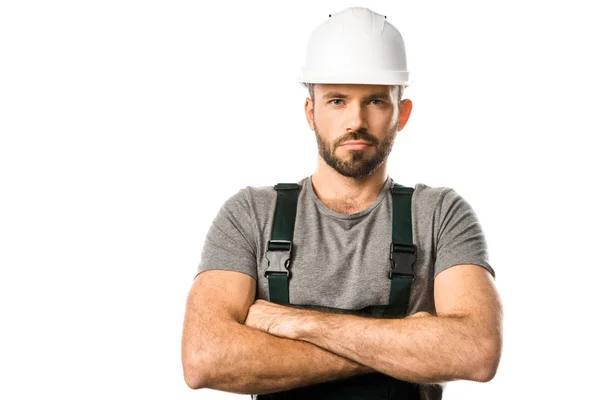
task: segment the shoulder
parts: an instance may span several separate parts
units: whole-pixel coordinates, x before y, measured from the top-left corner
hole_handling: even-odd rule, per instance
[[[440,211],[442,203],[444,203],[450,198],[458,196],[458,194],[453,188],[442,186],[432,186],[422,183],[417,183],[412,187],[414,188],[413,197],[413,206],[423,209],[436,210]]]
[[[419,220],[424,221],[430,221],[439,227],[446,224],[449,220],[460,222],[478,222],[477,217],[470,203],[459,193],[454,188],[445,186],[432,186],[422,183],[418,183],[414,185],[412,204],[413,211]]]
[[[461,214],[466,212],[470,213],[474,213],[472,206],[464,197],[453,188],[444,186],[435,187],[420,183],[415,184],[415,191],[413,195],[413,206],[423,210],[427,209],[431,211],[440,218],[451,215]]]
[[[273,198],[277,196],[273,186],[246,186],[239,189],[228,197],[224,205],[228,207],[247,207],[252,204],[259,204],[268,202]]]
[[[441,187],[432,186],[422,183],[416,183],[414,186],[415,191],[413,196],[418,196],[421,200],[435,201],[439,201],[450,192],[455,190],[449,187],[439,186]]]
[[[224,208],[232,210],[245,210],[254,213],[268,211],[275,203],[277,199],[277,192],[274,187],[278,183],[283,183],[285,182],[277,182],[272,185],[249,185],[242,188],[233,194],[229,196],[224,204]],[[285,183],[296,183],[300,185],[300,191],[304,190],[308,178],[304,178],[299,181],[286,181]]]

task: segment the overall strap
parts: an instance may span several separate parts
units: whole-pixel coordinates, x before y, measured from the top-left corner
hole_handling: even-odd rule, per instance
[[[410,187],[406,187],[395,183],[390,189],[392,194],[392,211],[393,215],[392,230],[392,241],[390,247],[390,253],[391,267],[389,272],[389,276],[391,283],[389,306],[397,310],[399,316],[406,316],[410,296],[411,286],[414,281],[414,274],[413,265],[416,260],[416,253],[417,249],[413,242],[412,231],[412,221],[411,202],[414,189]]]
[[[292,256],[293,242],[293,235],[294,231],[298,197],[300,185],[293,183],[280,183],[274,186],[277,193],[277,199],[271,235],[271,239],[268,243],[267,248],[266,257],[268,261],[268,266],[264,273],[268,280],[270,301],[281,304],[289,304],[289,279],[290,273],[289,269]]]

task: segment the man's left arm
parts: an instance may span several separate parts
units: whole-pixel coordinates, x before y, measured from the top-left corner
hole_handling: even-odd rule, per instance
[[[245,323],[274,335],[309,342],[387,375],[402,380],[421,383],[433,383],[457,380],[489,381],[494,377],[499,363],[502,346],[502,305],[491,275],[488,271],[477,265],[464,264],[451,267],[438,274],[434,282],[434,291],[436,314],[418,313],[401,319],[380,319],[294,308],[259,300],[251,306]]]

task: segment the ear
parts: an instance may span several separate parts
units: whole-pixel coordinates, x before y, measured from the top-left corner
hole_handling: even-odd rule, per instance
[[[312,100],[308,97],[307,97],[305,101],[305,105],[304,106],[306,118],[309,125],[310,129],[314,131],[314,104]]]
[[[398,131],[402,130],[406,124],[410,116],[412,109],[412,101],[409,99],[405,99],[401,101],[400,105],[399,116]]]

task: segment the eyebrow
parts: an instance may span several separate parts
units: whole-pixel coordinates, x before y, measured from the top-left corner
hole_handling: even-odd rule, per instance
[[[378,92],[364,97],[364,99],[388,99],[390,98],[390,94],[385,92]],[[328,92],[322,96],[323,99],[338,98],[342,99],[346,99],[349,97],[348,96],[339,92]]]

